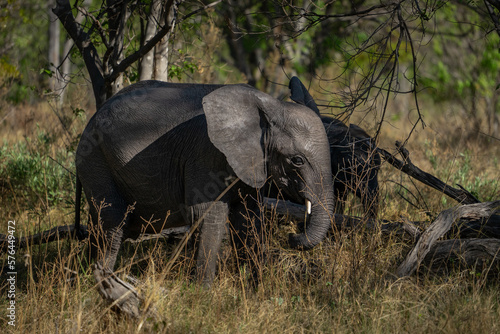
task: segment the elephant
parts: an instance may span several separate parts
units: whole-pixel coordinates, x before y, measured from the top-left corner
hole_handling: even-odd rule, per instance
[[[377,150],[373,139],[359,126],[352,124],[348,127],[341,121],[329,116],[321,116],[316,103],[300,79],[294,76],[290,79],[289,88],[291,94],[290,98],[295,102],[308,107],[314,111],[320,116],[326,131],[330,147],[331,168],[334,179],[335,203],[335,212],[342,214],[344,210],[344,204],[349,191],[361,199],[366,217],[376,219],[378,212],[378,174],[381,163],[381,158]]]
[[[123,298],[117,289],[126,284],[113,275],[117,254],[124,239],[137,237],[144,232],[158,233],[165,228],[192,225],[201,220],[196,247],[196,280],[209,287],[215,277],[217,256],[229,219],[240,247],[253,249],[259,245],[263,221],[259,203],[260,188],[271,178],[296,202],[306,204],[309,209],[304,232],[288,235],[291,248],[304,250],[312,248],[324,239],[330,227],[334,203],[333,183],[328,140],[320,116],[301,104],[280,101],[248,85],[179,84],[156,81],[141,81],[125,88],[109,99],[91,118],[82,134],[76,153],[77,189],[83,189],[88,202],[92,226],[90,251],[94,264],[94,273],[100,294],[133,315],[137,313],[139,300],[129,293],[132,299]]]

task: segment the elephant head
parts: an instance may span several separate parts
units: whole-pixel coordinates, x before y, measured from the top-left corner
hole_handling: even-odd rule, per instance
[[[352,192],[362,200],[367,215],[372,218],[376,218],[378,211],[378,173],[381,163],[380,156],[376,149],[375,141],[359,126],[352,124],[347,126],[339,120],[328,116],[321,116],[330,145],[330,151],[332,171],[334,178],[334,185],[336,202],[335,207],[337,213],[343,213],[348,191]],[[291,98],[294,102],[308,107],[320,116],[319,110],[314,100],[302,82],[296,77],[292,77],[289,84]]]
[[[310,213],[305,232],[297,235],[290,235],[290,244],[292,248],[308,249],[313,247],[324,239],[330,226],[334,200],[328,140],[321,119],[309,108],[293,103],[283,102],[248,86],[235,85],[221,87],[203,98],[203,107],[206,117],[209,138],[217,149],[221,151],[236,174],[243,182],[252,187],[260,189],[270,177],[297,202],[306,204]]]

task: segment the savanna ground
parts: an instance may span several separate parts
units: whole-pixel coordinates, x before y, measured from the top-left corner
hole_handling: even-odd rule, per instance
[[[64,240],[17,251],[14,262],[17,275],[15,328],[8,325],[6,297],[0,300],[0,327],[9,332],[30,333],[118,332],[211,333],[310,333],[314,332],[395,333],[500,333],[500,288],[498,275],[486,275],[489,268],[453,268],[447,276],[436,275],[420,267],[418,275],[398,280],[394,273],[414,242],[409,238],[372,231],[338,231],[312,251],[300,252],[288,249],[287,236],[293,227],[290,219],[269,213],[267,222],[269,259],[262,267],[262,280],[257,287],[252,286],[244,266],[237,265],[228,242],[221,255],[219,274],[211,289],[205,289],[191,282],[188,276],[192,258],[187,251],[170,271],[166,270],[174,245],[161,240],[143,242],[138,246],[127,244],[122,250],[118,263],[119,273],[136,276],[140,281],[138,288],[145,298],[143,309],[151,306],[156,316],[145,315],[137,320],[118,317],[96,291],[94,279],[86,261],[86,242]],[[80,109],[78,99],[63,111],[48,104],[15,106],[2,125],[0,160],[0,233],[7,234],[7,221],[16,220],[16,237],[41,231],[55,226],[72,224],[74,213],[74,153],[78,138],[91,112]],[[460,184],[483,201],[500,199],[500,141],[481,135],[471,135],[470,120],[451,106],[434,106],[423,114],[427,127],[418,126],[407,145],[414,164],[452,185]],[[385,162],[380,173],[381,195],[379,218],[429,222],[441,211],[456,205],[454,201],[396,171]],[[380,146],[391,150],[395,140],[405,140],[410,129],[408,116],[395,111],[380,136]],[[2,296],[7,296],[6,255],[0,258]],[[358,200],[350,198],[345,213],[357,215],[362,213]],[[376,126],[365,118],[361,124],[372,134]]]

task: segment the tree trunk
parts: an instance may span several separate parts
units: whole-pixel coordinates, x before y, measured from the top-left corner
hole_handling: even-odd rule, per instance
[[[124,49],[125,27],[131,13],[128,6],[129,0],[107,0],[106,3],[108,7],[109,33],[109,43],[112,47],[111,64],[105,64],[105,69],[104,76],[107,77],[115,70],[115,64],[118,65],[124,60]],[[113,80],[107,83],[108,85],[106,95],[106,99],[108,99],[114,95],[123,88],[123,72],[121,72],[115,76]]]
[[[162,81],[168,81],[168,58],[169,46],[170,38],[175,26],[176,22],[176,11],[177,9],[175,3],[173,3],[168,8],[168,4],[163,8],[160,23],[161,26],[168,26],[169,31],[161,40],[155,47],[154,58],[154,79]]]
[[[409,276],[414,273],[429,252],[434,243],[447,232],[457,220],[461,218],[474,219],[486,218],[492,215],[500,206],[500,201],[463,205],[446,210],[440,213],[434,222],[426,230],[421,236],[413,249],[408,255],[403,263],[398,268],[396,274],[399,277]]]
[[[60,81],[62,80],[58,66],[60,62],[60,25],[59,21],[57,17],[52,11],[52,9],[55,5],[55,1],[49,1],[48,15],[49,13],[49,39],[48,56],[49,68],[52,72],[52,75],[49,79],[49,87],[52,92],[55,96],[59,95],[62,86]],[[59,96],[60,102],[62,102],[62,100]]]
[[[106,99],[106,86],[104,76],[103,65],[97,50],[91,41],[89,34],[82,29],[81,25],[77,24],[74,15],[73,17],[71,6],[68,0],[56,0],[56,6],[53,11],[57,16],[71,38],[75,43],[82,55],[91,80],[95,99],[96,99],[96,108],[99,109]]]
[[[60,80],[61,88],[59,94],[60,103],[63,104],[66,93],[66,88],[69,81],[69,76],[71,72],[71,62],[69,59],[69,54],[74,45],[74,43],[71,39],[67,39],[64,44],[63,49],[62,58],[60,67],[60,71],[61,81]]]
[[[448,273],[450,269],[459,268],[475,268],[479,272],[486,274],[497,274],[500,267],[500,240],[495,238],[483,239],[471,238],[473,239],[454,239],[437,241],[431,248],[429,252],[425,257],[423,262],[431,272],[443,275]]]
[[[162,7],[162,0],[153,0],[151,4],[150,11],[147,21],[145,33],[144,37],[144,41],[148,41],[153,38],[156,33],[158,24],[159,24],[161,11]],[[155,57],[155,50],[151,49],[141,60],[139,72],[139,81],[148,80],[154,78],[153,74]]]
[[[237,24],[238,9],[236,1],[229,0],[223,10],[226,22],[225,28],[225,33],[231,56],[235,63],[236,68],[245,75],[248,84],[255,87],[256,83],[256,79],[254,77],[248,61],[248,55],[245,51],[242,38],[242,33]]]

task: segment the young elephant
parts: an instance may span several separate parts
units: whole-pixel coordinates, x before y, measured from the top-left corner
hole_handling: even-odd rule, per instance
[[[218,85],[176,84],[153,81],[146,81],[129,86],[107,101],[90,120],[82,135],[76,154],[77,175],[89,203],[92,223],[91,248],[96,261],[94,272],[101,294],[131,314],[137,314],[139,299],[112,273],[121,243],[125,238],[136,237],[144,231],[158,234],[163,228],[190,225],[202,219],[196,253],[196,270],[198,280],[209,285],[214,279],[217,255],[225,230],[227,216],[237,233],[237,238],[251,248],[258,244],[262,221],[257,201],[259,189],[270,177],[297,202],[307,204],[311,209],[305,233],[290,235],[289,241],[292,248],[309,249],[323,240],[329,228],[334,199],[328,140],[321,119],[309,109],[299,104],[282,102],[246,85]],[[253,213],[252,219],[247,221],[244,216]]]
[[[380,156],[374,149],[373,139],[361,128],[352,124],[348,127],[343,123],[333,118],[323,116],[322,118],[330,145],[331,163],[334,180],[334,191],[336,196],[335,209],[337,213],[344,213],[344,206],[348,193],[351,192],[361,199],[365,213],[370,218],[376,218],[378,213],[378,173],[381,162]]]
[[[331,117],[321,116],[327,135],[329,142],[332,173],[334,178],[334,189],[336,197],[335,210],[338,213],[343,213],[345,200],[349,192],[351,192],[361,199],[366,215],[371,218],[376,218],[378,211],[378,173],[382,159],[375,149],[375,144],[370,136],[360,127],[352,124],[348,127],[340,121]],[[319,115],[319,110],[314,100],[300,80],[296,77],[292,77],[289,86],[291,93],[291,99],[297,103],[307,106]]]

